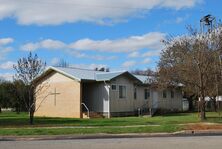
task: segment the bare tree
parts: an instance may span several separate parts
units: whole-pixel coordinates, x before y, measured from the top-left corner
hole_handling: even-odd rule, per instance
[[[46,63],[39,59],[36,53],[34,56],[31,52],[30,52],[27,58],[25,57],[18,60],[16,65],[13,66],[16,72],[15,76],[14,78],[23,82],[27,88],[28,92],[28,99],[29,99],[26,103],[30,118],[30,124],[34,124],[33,123],[35,108],[35,96],[37,91],[35,89],[35,85],[33,81],[36,78],[42,73],[45,68],[46,64]]]
[[[205,110],[205,97],[210,96],[218,94],[216,92],[217,85],[221,84],[221,76],[220,72],[221,66],[219,58],[221,54],[221,42],[222,32],[221,27],[211,32],[203,33],[193,32],[189,35],[180,37],[172,38],[164,41],[165,45],[165,49],[162,52],[160,61],[158,65],[159,67],[159,76],[160,82],[164,82],[164,84],[171,85],[175,85],[181,83],[183,84],[185,89],[191,94],[197,95],[200,99],[199,103],[200,105],[200,112],[201,120],[206,119]]]
[[[64,60],[65,59],[60,59],[59,62],[54,66],[59,67],[69,67],[69,63]]]
[[[149,69],[143,70],[137,69],[130,72],[133,74],[139,75],[152,76],[156,76],[156,72],[148,68]]]

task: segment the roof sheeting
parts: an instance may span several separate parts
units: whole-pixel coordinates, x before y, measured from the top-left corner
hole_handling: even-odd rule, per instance
[[[110,72],[96,73],[95,78],[96,76],[95,80],[96,78],[96,81],[103,81],[110,80],[126,72],[127,71],[124,71],[120,72]]]
[[[95,80],[95,74],[97,71],[90,70],[84,69],[73,68],[61,67],[49,67],[49,69],[52,69],[61,73],[65,73],[70,75],[74,77],[76,79],[80,81],[81,80]]]
[[[133,75],[140,80],[143,84],[148,84],[152,83],[155,79],[155,77],[151,76],[137,75]]]
[[[124,71],[108,72],[104,72],[91,70],[85,69],[76,68],[64,67],[50,67],[45,71],[52,70],[53,70],[63,74],[64,75],[65,75],[79,81],[85,80],[94,81],[108,81],[123,74],[128,74],[132,77],[136,79],[142,83],[146,83],[145,84],[149,83],[149,77],[147,76],[138,75],[134,75],[128,72],[129,71]]]

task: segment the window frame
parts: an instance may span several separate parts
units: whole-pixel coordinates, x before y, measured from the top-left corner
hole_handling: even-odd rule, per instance
[[[164,90],[162,92],[162,98],[166,99],[167,97],[167,92],[168,91]]]
[[[137,100],[137,89],[138,88],[134,87],[134,93],[133,91],[134,100]]]
[[[118,91],[118,87],[117,84],[111,84],[111,89],[113,91]],[[112,87],[115,86],[117,88],[113,89]]]
[[[171,98],[175,98],[175,94],[174,90],[171,90]],[[173,93],[173,94],[172,95],[172,93]]]
[[[144,90],[144,100],[148,100],[150,97],[150,89],[146,88]]]
[[[127,86],[126,85],[118,85],[118,94],[119,94],[119,99],[126,99],[126,96],[127,96]],[[119,88],[122,87],[125,88],[125,96],[123,96],[123,94],[124,92],[122,92],[122,97],[120,97],[120,91],[122,90]],[[123,91],[123,90],[122,91]]]

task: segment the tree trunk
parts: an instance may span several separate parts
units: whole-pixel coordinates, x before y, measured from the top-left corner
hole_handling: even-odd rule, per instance
[[[215,97],[213,100],[214,113],[215,112],[217,112],[217,102]]]
[[[193,103],[195,96],[196,95],[192,95],[187,98],[189,103],[189,111],[194,111],[194,107]]]
[[[204,98],[201,98],[200,105],[200,115],[201,121],[202,121],[206,120],[205,107],[205,102]]]
[[[16,113],[19,114],[20,112],[20,108],[18,102],[15,107],[16,107]]]
[[[34,112],[32,112],[32,109],[29,114],[30,118],[29,121],[30,125],[33,125],[34,123]]]
[[[0,113],[2,113],[2,108],[0,106]]]
[[[34,119],[35,105],[33,98],[34,98],[33,95],[33,88],[34,87],[30,86],[29,93],[29,111],[30,121],[29,119],[30,125],[33,125],[34,123]]]
[[[205,108],[205,102],[206,104],[205,99],[205,93],[203,79],[204,79],[203,74],[203,73],[200,73],[200,88],[201,86],[200,91],[200,98],[201,96],[200,103],[200,115],[201,121],[207,120],[206,119]],[[200,71],[201,72],[201,68]]]

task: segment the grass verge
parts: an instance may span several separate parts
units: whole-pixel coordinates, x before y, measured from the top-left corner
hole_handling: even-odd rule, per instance
[[[29,125],[29,118],[27,113],[22,113],[18,114],[11,112],[4,112],[0,114],[0,135],[4,136],[11,135],[15,135],[19,136],[26,135],[58,135],[81,134],[86,134],[107,133],[111,134],[126,133],[145,133],[168,132],[174,132],[186,129],[184,124],[193,123],[200,123],[197,113],[183,113],[169,114],[160,116],[150,117],[125,117],[106,119],[85,119],[63,118],[56,118],[36,117],[34,126]],[[212,112],[207,112],[207,118],[206,122],[210,122],[220,124],[222,123],[222,118],[218,113]],[[80,126],[82,127],[87,126],[93,128],[75,128],[63,127],[66,126]],[[134,126],[132,127],[123,127],[125,126]],[[138,126],[142,124],[144,126]],[[116,127],[110,127],[114,125]],[[59,126],[61,128],[55,128]]]
[[[0,129],[0,135],[6,136],[11,135],[15,136],[34,135],[62,135],[81,134],[93,134],[104,133],[113,134],[132,133],[148,133],[167,132],[173,132],[181,130],[181,126],[171,125],[162,125],[160,126],[150,126],[142,127],[122,128],[108,128],[104,127],[98,128],[56,128],[34,128],[30,129],[24,128],[15,129],[11,128]]]

